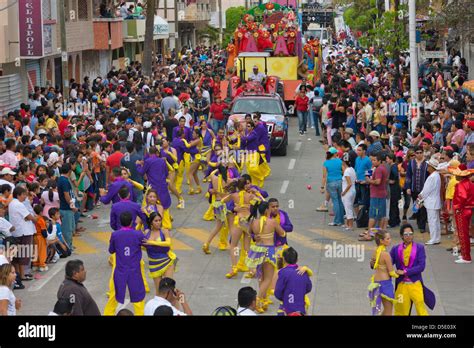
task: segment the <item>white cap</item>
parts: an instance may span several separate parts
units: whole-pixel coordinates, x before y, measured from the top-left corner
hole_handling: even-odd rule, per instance
[[[99,123],[96,123],[95,125],[95,129],[98,131],[102,131],[103,129],[103,125]]]
[[[47,161],[47,165],[50,166],[54,165],[55,163],[59,161],[59,157],[58,153],[54,152],[51,152]]]
[[[16,172],[15,172],[11,169],[7,167],[3,168],[0,172],[0,175],[16,175]]]
[[[46,134],[48,134],[48,132],[44,129],[39,129],[37,133],[37,135]]]
[[[371,131],[369,134],[369,136],[376,137],[380,138],[380,134],[379,132],[374,130],[375,131]]]
[[[148,121],[147,121],[143,123],[143,127],[146,128],[151,128],[152,126],[152,122]]]
[[[43,143],[43,142],[39,140],[36,139],[32,141],[31,144],[32,145],[36,147],[44,144]]]

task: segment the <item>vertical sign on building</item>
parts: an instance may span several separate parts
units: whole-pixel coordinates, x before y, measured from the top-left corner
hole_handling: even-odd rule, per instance
[[[43,35],[42,0],[18,0],[19,12],[19,34],[20,56],[24,59],[39,58],[43,56]]]

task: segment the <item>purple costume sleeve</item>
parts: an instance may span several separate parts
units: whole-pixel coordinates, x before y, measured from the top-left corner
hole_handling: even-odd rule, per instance
[[[280,270],[278,274],[278,277],[277,282],[275,286],[274,296],[280,301],[283,301],[284,290],[285,286],[286,280],[285,272],[280,272],[283,270]]]
[[[409,268],[407,268],[407,276],[421,275],[425,268],[425,261],[426,259],[424,246],[417,244],[414,243],[412,247],[417,247],[418,249],[416,258],[414,262],[413,267]]]
[[[285,211],[281,210],[280,209],[280,214],[281,212],[284,216],[284,222],[281,226],[285,232],[292,232],[294,227],[293,226],[290,220],[288,215]]]
[[[100,200],[103,204],[109,204],[114,198],[118,193],[119,190],[121,186],[119,188],[116,184],[116,182],[109,184],[109,186],[108,191],[106,195],[101,197]]]
[[[110,254],[114,254],[116,251],[114,241],[114,234],[113,231],[110,238],[109,247],[109,252]]]
[[[113,231],[120,229],[117,223],[118,222],[117,219],[116,209],[114,209],[114,205],[113,204],[110,213],[110,225]]]

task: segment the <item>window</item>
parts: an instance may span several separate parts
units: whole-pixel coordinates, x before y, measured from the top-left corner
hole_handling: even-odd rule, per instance
[[[88,0],[78,0],[78,19],[81,20],[87,20],[89,19],[88,12]]]
[[[51,10],[51,0],[43,0],[42,5],[43,19],[50,20],[52,19]]]

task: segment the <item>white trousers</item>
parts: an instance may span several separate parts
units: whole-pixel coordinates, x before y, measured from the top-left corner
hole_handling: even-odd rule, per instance
[[[434,242],[440,242],[441,238],[441,233],[440,214],[440,210],[438,209],[428,209],[427,207],[426,212],[427,210],[427,216],[430,233],[430,240]]]
[[[349,190],[343,197],[342,195],[342,200],[345,211],[346,219],[353,219],[355,218],[354,207],[354,203],[356,194],[356,190]]]

